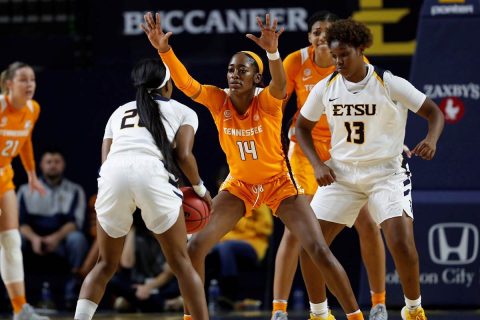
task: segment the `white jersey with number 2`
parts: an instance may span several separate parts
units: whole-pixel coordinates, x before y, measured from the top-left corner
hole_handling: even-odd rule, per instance
[[[139,118],[136,103],[136,101],[132,101],[118,108],[111,116],[106,126],[105,130],[104,139],[109,138],[114,140],[109,153],[108,158],[118,155],[125,155],[125,153],[141,155],[151,155],[162,160],[163,156],[156,144],[150,132],[144,127],[139,124]],[[193,110],[182,104],[172,99],[168,100],[159,96],[156,101],[164,117],[158,120],[163,122],[169,142],[172,142],[180,126],[185,125],[191,125],[196,132],[198,125],[198,119],[196,114]]]

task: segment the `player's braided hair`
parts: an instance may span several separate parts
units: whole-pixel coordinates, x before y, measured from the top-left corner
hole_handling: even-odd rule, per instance
[[[12,80],[14,77],[17,70],[22,68],[27,67],[31,68],[31,66],[25,63],[17,61],[10,64],[5,70],[1,72],[0,77],[0,89],[2,94],[8,94],[8,89],[6,83],[7,80]]]
[[[329,47],[333,41],[338,41],[344,44],[351,46],[355,48],[367,48],[371,46],[373,41],[373,37],[371,32],[366,25],[360,22],[350,19],[344,19],[333,22],[326,32],[326,39]]]
[[[177,172],[173,154],[173,147],[168,139],[164,125],[161,119],[165,119],[161,112],[158,104],[152,97],[149,90],[156,88],[161,85],[166,75],[166,69],[163,63],[158,59],[145,59],[138,62],[134,67],[131,74],[132,81],[137,90],[136,95],[137,110],[140,119],[139,124],[145,126],[147,130],[151,133],[157,146],[163,155],[165,168],[171,173],[175,174]],[[159,92],[154,90],[153,92]]]

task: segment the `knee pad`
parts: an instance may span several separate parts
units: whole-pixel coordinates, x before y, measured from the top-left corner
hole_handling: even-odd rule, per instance
[[[21,248],[21,237],[19,232],[17,229],[0,232],[0,270],[1,276],[5,284],[17,282],[23,282],[24,280],[23,258]]]

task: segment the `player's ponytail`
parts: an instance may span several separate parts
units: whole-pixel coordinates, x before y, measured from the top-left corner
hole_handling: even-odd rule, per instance
[[[131,74],[132,80],[134,85],[137,89],[136,96],[137,109],[140,120],[139,125],[143,125],[152,135],[157,146],[163,155],[165,168],[171,173],[175,174],[177,172],[174,160],[172,147],[171,143],[168,139],[163,122],[164,117],[161,112],[158,103],[151,97],[151,92],[158,92],[161,86],[166,84],[167,70],[163,63],[158,59],[146,59],[137,63],[134,67]]]

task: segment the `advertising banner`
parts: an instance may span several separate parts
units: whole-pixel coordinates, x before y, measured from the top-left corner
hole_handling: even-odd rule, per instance
[[[424,92],[440,106],[445,116],[446,125],[438,146],[437,157],[432,161],[415,160],[411,163],[414,185],[417,189],[480,189],[480,173],[475,164],[480,155],[480,135],[477,127],[480,122],[480,63],[478,57],[480,50],[478,35],[480,28],[480,2],[471,0],[426,0],[423,5],[418,30],[416,53],[413,58],[410,79],[417,88]],[[424,119],[411,115],[407,129],[407,144],[413,146],[425,137],[427,126]]]
[[[414,226],[415,239],[420,263],[420,277],[422,300],[422,304],[429,307],[480,307],[480,301],[480,202],[480,192],[457,192],[453,191],[437,192],[419,192],[413,192]],[[405,304],[399,277],[390,254],[387,255],[386,290],[388,307],[401,306]],[[370,295],[367,276],[363,267],[360,282],[360,304],[370,306]]]

